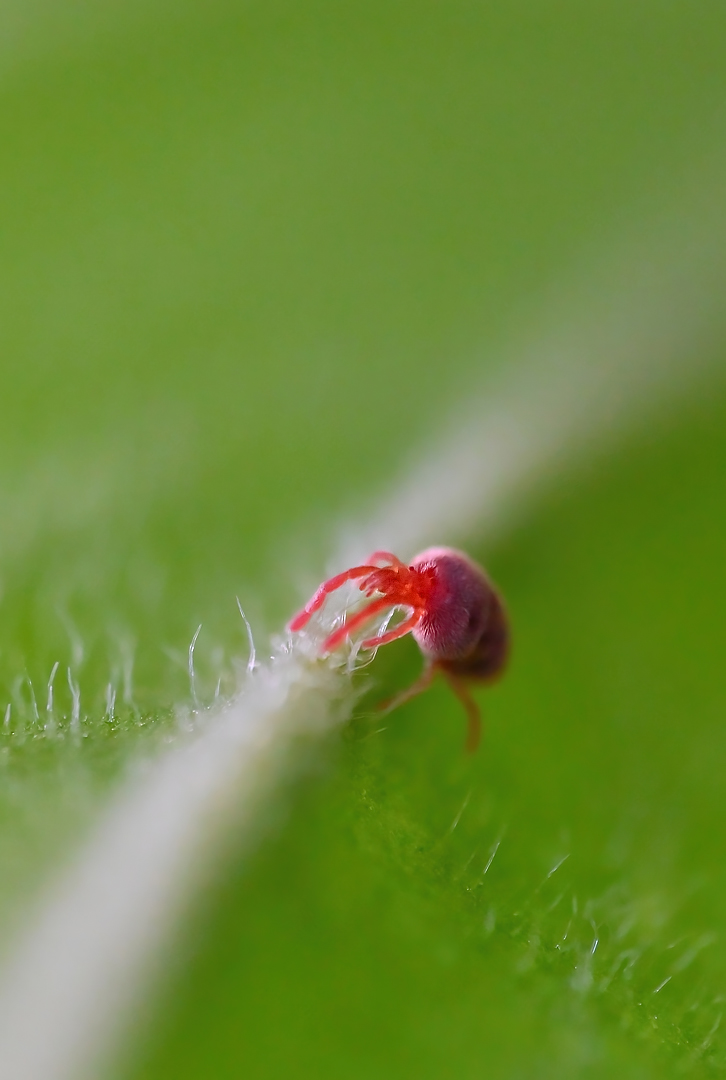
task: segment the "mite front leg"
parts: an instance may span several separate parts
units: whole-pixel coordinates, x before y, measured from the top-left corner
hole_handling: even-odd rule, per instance
[[[293,632],[298,631],[304,627],[310,619],[312,615],[322,607],[328,595],[335,591],[348,581],[365,576],[376,570],[374,566],[365,565],[352,568],[329,579],[320,586],[303,610],[298,613],[289,623],[289,629]]]
[[[363,641],[363,647],[367,649],[372,649],[382,645],[387,644],[404,636],[413,630],[420,621],[423,613],[419,610],[414,610],[411,615],[391,630],[382,634]]]
[[[369,557],[368,562],[371,563],[382,562],[393,567],[405,567],[406,565],[396,556],[392,553],[385,551],[379,550],[375,552]]]
[[[348,638],[352,632],[365,623],[369,621],[380,612],[391,606],[389,598],[384,597],[370,603],[330,635],[323,644],[324,652],[330,652]]]

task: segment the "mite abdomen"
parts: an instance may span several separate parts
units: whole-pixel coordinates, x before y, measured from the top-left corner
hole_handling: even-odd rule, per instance
[[[483,681],[492,681],[504,672],[508,660],[510,648],[510,637],[508,617],[504,607],[497,593],[492,589],[490,594],[485,624],[474,648],[467,656],[456,659],[438,660],[439,667],[453,675]]]

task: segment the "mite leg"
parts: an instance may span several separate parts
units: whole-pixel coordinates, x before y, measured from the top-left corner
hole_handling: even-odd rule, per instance
[[[328,595],[342,586],[345,582],[368,574],[378,569],[377,567],[366,565],[352,568],[335,576],[320,585],[313,596],[303,610],[298,613],[289,623],[289,629],[295,633],[307,624],[313,614],[322,607]]]
[[[375,552],[369,557],[368,562],[371,563],[382,562],[395,567],[404,567],[405,565],[398,557],[391,553],[386,551],[379,550]]]
[[[430,686],[436,671],[436,666],[432,661],[427,660],[421,675],[409,688],[380,703],[377,709],[382,715],[386,715],[424,691]]]
[[[465,750],[469,753],[475,752],[481,740],[482,726],[480,710],[478,705],[471,695],[467,682],[443,668],[444,673],[452,689],[463,705],[467,715],[467,735],[465,743]]]
[[[323,644],[323,650],[330,653],[347,638],[352,632],[372,618],[381,611],[392,606],[390,599],[384,597],[374,601],[355,614],[349,621],[341,626],[330,635]]]
[[[378,636],[368,639],[363,642],[363,647],[370,649],[389,643],[405,635],[415,628],[421,618],[422,614],[421,609],[414,609],[411,615],[392,630]]]

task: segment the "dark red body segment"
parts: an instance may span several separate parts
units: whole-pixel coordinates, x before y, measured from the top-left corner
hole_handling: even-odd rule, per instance
[[[509,640],[508,623],[501,600],[483,570],[461,552],[446,548],[431,548],[416,556],[410,568],[422,572],[431,567],[435,573],[426,611],[412,633],[424,655],[440,665],[469,678],[487,679],[496,676],[506,664]]]
[[[509,624],[502,601],[484,571],[463,553],[451,548],[437,547],[421,552],[408,567],[390,552],[377,551],[372,555],[367,564],[352,568],[323,583],[306,606],[289,624],[292,631],[299,631],[324,604],[328,594],[350,580],[357,580],[359,590],[372,601],[327,637],[323,647],[326,652],[334,650],[357,629],[388,608],[405,607],[410,614],[393,629],[363,641],[363,646],[373,648],[392,641],[411,632],[427,661],[422,676],[415,685],[387,705],[393,708],[427,687],[436,671],[442,672],[465,707],[468,718],[467,749],[474,750],[479,742],[481,725],[478,706],[467,689],[470,681],[491,682],[503,671],[509,655]]]

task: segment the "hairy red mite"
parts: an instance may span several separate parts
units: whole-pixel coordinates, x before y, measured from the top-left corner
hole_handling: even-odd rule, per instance
[[[422,675],[410,688],[382,706],[390,710],[428,688],[437,670],[445,676],[466,710],[468,721],[466,749],[473,752],[480,742],[481,724],[479,709],[469,691],[469,683],[489,683],[501,674],[507,662],[510,640],[508,619],[501,599],[482,568],[462,552],[447,547],[433,547],[419,553],[408,566],[388,551],[375,551],[367,563],[342,572],[321,584],[306,606],[289,623],[290,631],[300,631],[323,605],[328,595],[349,581],[359,579],[358,588],[371,601],[325,639],[323,651],[331,652],[363,625],[387,609],[400,606],[409,609],[407,617],[393,629],[362,641],[365,648],[372,648],[392,642],[410,632],[422,651],[425,663]]]

